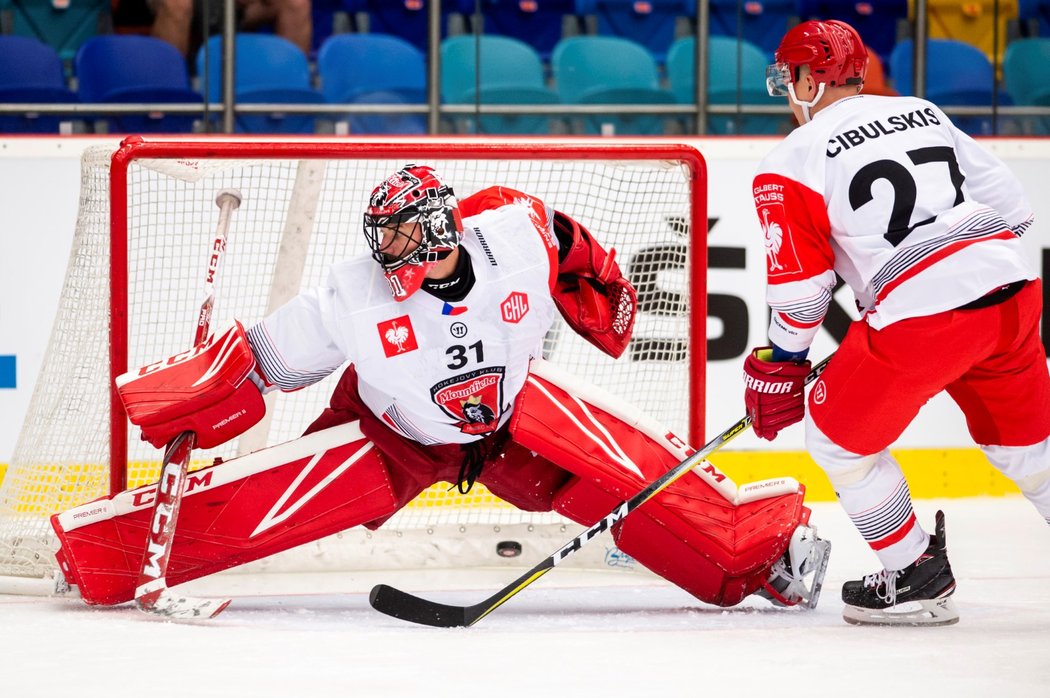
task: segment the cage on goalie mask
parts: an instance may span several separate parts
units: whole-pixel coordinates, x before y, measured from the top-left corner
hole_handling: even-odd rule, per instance
[[[789,87],[798,77],[798,69],[807,64],[816,82],[827,86],[856,85],[863,84],[868,58],[867,50],[855,29],[847,23],[835,20],[818,21],[814,20],[798,24],[786,33],[774,55],[775,62],[768,66],[766,75],[767,89],[771,96],[785,96],[790,94]]]
[[[406,165],[373,190],[364,218],[364,232],[374,258],[383,268],[395,299],[402,302],[420,288],[428,270],[459,246],[463,228],[457,200],[451,187],[429,166]]]

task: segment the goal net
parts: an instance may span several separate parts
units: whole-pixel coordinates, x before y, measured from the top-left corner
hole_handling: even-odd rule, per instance
[[[43,577],[55,568],[49,515],[122,489],[156,481],[162,453],[147,444],[127,421],[112,387],[115,375],[189,348],[201,300],[217,217],[216,194],[227,187],[241,191],[244,201],[232,215],[227,248],[217,282],[212,331],[220,331],[238,318],[248,327],[303,288],[322,284],[331,263],[368,252],[361,230],[362,213],[372,188],[407,162],[424,162],[442,173],[461,198],[494,183],[521,190],[576,218],[617,254],[620,265],[638,290],[639,306],[634,337],[625,355],[614,361],[574,334],[560,319],[546,339],[545,358],[629,402],[667,427],[696,441],[702,435],[705,332],[706,186],[702,159],[694,149],[673,145],[434,143],[144,141],[132,137],[118,151],[98,147],[85,152],[77,228],[52,335],[13,457],[0,489],[0,576]],[[377,532],[347,532],[341,544],[321,541],[299,557],[326,567],[438,565],[446,551],[453,565],[499,563],[496,541],[544,541],[536,558],[550,553],[543,534],[562,542],[580,529],[553,514],[522,514],[477,486],[464,497],[440,483],[424,493]],[[265,420],[233,443],[196,453],[190,469],[296,438],[325,406],[341,370],[320,383],[295,393],[271,395]]]

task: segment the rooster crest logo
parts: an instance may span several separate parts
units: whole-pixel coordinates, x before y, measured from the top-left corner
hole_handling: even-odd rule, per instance
[[[769,270],[774,271],[783,270],[784,266],[780,262],[778,257],[783,244],[783,231],[781,226],[777,222],[769,220],[769,213],[768,209],[762,209],[763,217],[762,226],[764,234],[764,242],[769,265]]]
[[[408,339],[410,334],[408,328],[402,325],[398,325],[395,320],[387,330],[384,335],[386,340],[397,348],[398,353],[405,352],[405,343]]]

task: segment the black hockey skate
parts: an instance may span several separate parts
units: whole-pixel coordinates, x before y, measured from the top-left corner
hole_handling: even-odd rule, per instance
[[[926,550],[914,563],[899,571],[883,571],[865,576],[862,580],[845,582],[842,591],[842,599],[846,603],[842,616],[848,623],[866,625],[946,625],[955,623],[960,619],[950,597],[955,590],[956,584],[946,552],[944,513],[938,510],[935,520],[935,531]]]

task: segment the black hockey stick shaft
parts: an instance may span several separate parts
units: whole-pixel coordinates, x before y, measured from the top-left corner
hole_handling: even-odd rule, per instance
[[[752,417],[747,414],[700,449],[655,480],[635,495],[617,505],[611,512],[505,587],[480,603],[469,606],[448,605],[425,599],[384,584],[375,585],[370,594],[369,601],[373,608],[387,615],[414,623],[438,627],[471,627],[528,586],[539,579],[578,550],[686,474],[707,457],[717,451],[751,425]],[[831,360],[829,355],[814,367],[805,379],[806,386],[819,377]]]

